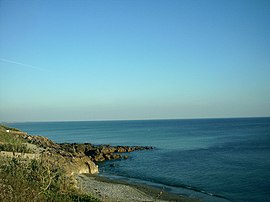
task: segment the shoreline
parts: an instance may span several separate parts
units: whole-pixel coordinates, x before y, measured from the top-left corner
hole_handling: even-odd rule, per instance
[[[185,201],[189,202],[206,201],[216,201],[220,202],[229,201],[206,192],[189,189],[184,187],[180,188],[164,185],[143,180],[111,175],[98,175],[98,164],[101,162],[113,160],[123,160],[128,158],[127,153],[139,150],[151,150],[155,148],[148,146],[121,146],[99,145],[93,145],[90,143],[56,143],[45,137],[41,136],[32,136],[20,131],[16,129],[14,130],[7,128],[6,133],[20,137],[27,142],[27,147],[31,147],[35,154],[48,156],[51,159],[53,159],[61,165],[67,173],[68,176],[73,176],[77,178],[78,188],[82,188],[85,192],[98,198],[102,201],[177,201],[181,202]],[[12,154],[14,157],[14,152]]]
[[[127,153],[142,150],[151,150],[155,147],[147,146],[121,146],[99,145],[94,145],[90,143],[56,143],[45,137],[41,136],[32,136],[18,130],[10,128],[6,128],[6,133],[10,135],[14,135],[21,138],[26,141],[25,145],[35,153],[30,155],[44,155],[58,162],[64,169],[68,176],[73,176],[78,179],[78,187],[85,191],[85,192],[98,198],[102,201],[180,201],[194,202],[198,201],[221,202],[230,201],[222,197],[204,191],[182,187],[175,187],[163,184],[156,183],[138,179],[114,175],[103,174],[103,176],[98,174],[98,164],[101,162],[113,160],[123,160],[128,158]],[[16,152],[8,152],[9,155],[16,157]]]
[[[77,185],[78,191],[82,191],[82,193],[98,199],[103,202],[112,202],[117,201],[121,202],[136,201],[155,201],[164,202],[162,201],[197,202],[199,200],[168,193],[156,188],[140,184],[136,184],[125,182],[118,180],[114,180],[104,177],[98,176],[98,162],[120,159],[125,159],[129,157],[124,154],[138,150],[150,150],[154,147],[144,146],[120,146],[98,145],[93,145],[89,143],[56,143],[43,136],[33,136],[19,130],[3,126],[1,126],[1,132],[11,138],[16,138],[21,139],[22,143],[28,150],[22,151],[18,153],[13,150],[11,152],[5,151],[3,155],[7,155],[12,158],[16,158],[29,159],[29,154],[26,152],[32,151],[31,156],[35,156],[31,159],[38,159],[41,157],[47,158],[49,165],[53,166],[56,162],[63,169],[67,178],[71,177],[71,180]],[[50,184],[49,182],[45,190],[49,188]]]
[[[96,179],[102,181],[112,183],[122,184],[130,186],[140,190],[151,196],[155,198],[162,190],[162,197],[158,199],[161,199],[167,201],[192,201],[221,202],[231,202],[231,200],[222,196],[211,193],[201,190],[189,187],[177,187],[159,183],[149,181],[135,178],[132,178],[114,175],[106,174],[99,173],[98,175],[97,173]]]
[[[111,179],[107,177],[96,175],[98,174],[79,174],[77,178],[78,187],[85,192],[90,194],[98,198],[102,201],[111,202],[117,201],[121,202],[136,201],[152,201],[163,202],[167,201],[184,202],[197,202],[201,201],[201,200],[187,196],[180,195],[168,192],[163,189],[160,189],[152,186],[141,184],[128,182],[123,180]]]

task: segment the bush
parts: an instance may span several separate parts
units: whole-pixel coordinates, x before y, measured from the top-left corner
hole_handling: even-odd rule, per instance
[[[6,129],[5,131],[4,126],[0,125],[0,142],[14,144],[18,144],[25,143],[25,142],[18,134],[14,133],[10,133],[6,132]]]
[[[6,130],[19,131],[21,131],[19,129],[10,127],[0,124],[0,127],[4,128]]]
[[[32,152],[31,149],[27,148],[27,145],[22,143],[16,144],[4,143],[6,144],[0,144],[0,151],[9,151],[13,152],[26,153],[30,153]]]
[[[26,161],[21,159],[15,158],[10,159],[6,158],[0,158],[0,188],[1,192],[0,197],[0,201],[23,201],[27,202],[34,201],[93,201],[95,202],[99,200],[87,195],[80,193],[75,187],[73,181],[71,177],[67,177],[64,171],[55,161],[54,165],[49,158],[44,157],[42,160],[36,160]]]

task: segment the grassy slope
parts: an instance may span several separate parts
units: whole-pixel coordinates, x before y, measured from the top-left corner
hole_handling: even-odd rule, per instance
[[[16,144],[20,144],[24,142],[24,141],[15,135],[10,133],[6,132],[6,130],[18,131],[18,129],[13,129],[9,127],[3,126],[5,125],[0,125],[0,142],[5,143]]]
[[[0,156],[0,201],[26,201],[24,202],[33,201],[98,201],[98,200],[90,196],[84,194],[74,187],[73,179],[67,176],[65,172],[57,162],[52,162],[50,158],[44,157],[41,159],[28,160],[15,158],[5,158]],[[8,130],[18,131],[17,129],[13,129],[0,125],[0,151],[28,152],[25,142],[20,136],[15,133],[5,132]]]
[[[10,133],[6,132],[6,130],[10,130],[16,132],[17,132],[20,130],[0,125],[0,151],[7,151],[18,152],[27,153],[31,153],[31,151],[28,147],[27,149],[26,142],[18,135],[15,134],[17,133]]]

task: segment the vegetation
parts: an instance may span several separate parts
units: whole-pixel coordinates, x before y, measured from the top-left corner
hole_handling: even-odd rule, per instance
[[[7,151],[25,153],[31,153],[31,149],[28,148],[25,141],[20,137],[21,136],[15,133],[18,132],[19,132],[18,129],[11,128],[6,126],[0,125],[0,151]],[[14,133],[10,133],[5,131],[8,130],[16,132]]]
[[[0,126],[0,142],[4,143],[17,144],[21,144],[25,142],[25,141],[22,140],[22,138],[19,138],[21,137],[15,134],[6,132],[6,130],[14,131],[19,132],[18,129],[14,129],[14,130],[11,128],[1,125]]]
[[[74,187],[74,180],[70,177],[66,176],[64,170],[62,170],[60,166],[56,164],[52,164],[48,158],[42,158],[42,160],[36,160],[26,161],[22,159],[14,158],[0,158],[0,191],[1,189],[0,201],[68,201],[92,201],[94,202],[98,200],[90,196],[84,194]]]
[[[7,143],[9,144],[0,144],[0,151],[10,151],[15,152],[26,153],[30,153],[32,152],[31,149],[27,148],[27,145],[25,144],[13,144]]]
[[[6,202],[7,201],[23,201],[27,202],[34,201],[70,201],[95,202],[99,200],[83,193],[76,188],[74,179],[66,174],[65,170],[61,168],[58,160],[44,155],[37,159],[29,160],[21,158],[9,158],[0,156],[0,201]],[[15,133],[6,132],[6,130],[15,130],[0,125],[0,151],[25,152],[25,153],[29,152],[24,140],[14,132]]]
[[[21,131],[19,129],[15,128],[13,128],[0,124],[1,127],[6,130],[19,131]]]

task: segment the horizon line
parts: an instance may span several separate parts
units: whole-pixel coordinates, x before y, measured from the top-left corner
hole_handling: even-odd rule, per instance
[[[249,116],[243,117],[245,116],[241,116],[237,117],[211,117],[205,118],[207,117],[189,118],[154,118],[136,119],[106,119],[88,120],[59,120],[41,121],[2,121],[0,122],[1,124],[8,123],[42,123],[61,122],[108,122],[127,121],[150,121],[175,120],[192,120],[211,119],[242,119],[261,118],[270,118],[270,116]]]

